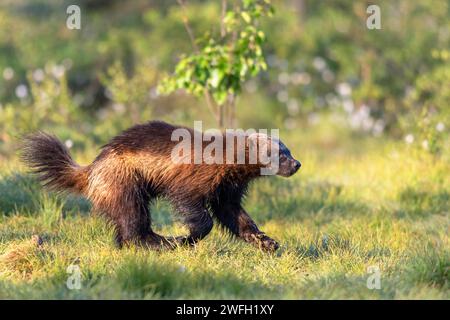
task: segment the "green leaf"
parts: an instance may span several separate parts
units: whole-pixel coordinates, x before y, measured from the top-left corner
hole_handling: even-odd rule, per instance
[[[221,72],[217,69],[213,69],[211,73],[210,84],[213,88],[217,88],[221,80]]]
[[[247,13],[249,12],[243,11],[242,10],[241,15],[242,17],[246,23],[250,23],[251,21],[251,16]]]

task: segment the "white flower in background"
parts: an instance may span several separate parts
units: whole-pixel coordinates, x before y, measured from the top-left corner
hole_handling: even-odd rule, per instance
[[[311,77],[308,73],[304,72],[295,72],[289,77],[291,78],[290,81],[295,85],[305,85],[309,84],[311,80]]]
[[[334,79],[335,77],[333,72],[327,69],[325,69],[322,73],[322,79],[327,83],[331,83]]]
[[[289,98],[288,93],[286,90],[282,90],[277,93],[277,97],[278,101],[283,102],[283,103],[287,102]]]
[[[384,130],[385,126],[385,124],[383,120],[379,119],[375,121],[374,125],[372,131],[373,129],[373,134],[376,136],[380,136]]]
[[[340,96],[347,97],[351,95],[352,91],[352,89],[349,83],[344,82],[337,85],[336,90]]]
[[[3,78],[8,81],[9,80],[11,80],[14,76],[14,70],[12,68],[8,67],[6,67],[3,72]]]
[[[445,130],[445,126],[444,123],[440,122],[436,125],[436,130],[440,132],[443,132]]]
[[[370,109],[367,105],[363,105],[355,111],[353,112],[349,112],[350,114],[350,126],[354,129],[362,129],[366,131],[368,131],[372,129],[374,123],[374,119],[370,116]],[[351,110],[350,105],[347,109],[347,110]],[[346,108],[344,104],[344,109]]]
[[[180,265],[178,269],[178,272],[184,273],[187,269],[186,266],[182,265]]]
[[[357,129],[361,126],[360,125],[361,122],[357,113],[351,115],[349,121],[350,119],[350,127],[353,129]]]
[[[65,146],[69,149],[71,149],[73,146],[73,141],[69,139],[65,141]]]
[[[34,81],[38,82],[42,82],[44,80],[45,74],[43,70],[41,69],[37,69],[33,71],[32,76],[34,80]]]
[[[352,113],[354,109],[354,104],[352,100],[350,99],[345,99],[342,104],[344,109],[347,113]]]
[[[39,90],[39,94],[38,92],[40,99],[41,97],[42,101],[46,101],[47,102],[49,98],[49,97],[48,93],[42,90],[40,92]]]
[[[405,142],[408,144],[412,144],[414,141],[414,136],[411,134],[409,134],[405,136]]]
[[[16,96],[21,99],[26,98],[28,95],[28,89],[26,85],[22,84],[21,84],[16,87],[15,92]]]
[[[298,114],[299,110],[299,106],[297,100],[295,99],[289,99],[289,100],[287,104],[288,113],[293,116]]]
[[[313,60],[313,65],[315,69],[320,71],[326,68],[326,62],[323,58],[319,57],[315,57]]]
[[[283,72],[278,75],[278,82],[282,85],[287,85],[289,82],[290,78],[288,73],[284,72]]]
[[[155,100],[153,99],[157,99],[159,95],[158,92],[157,87],[154,87],[150,89],[149,94],[150,99]]]
[[[125,105],[120,103],[115,103],[112,105],[112,109],[116,112],[120,114],[123,114],[126,110]]]
[[[370,116],[370,109],[367,105],[363,104],[360,108],[359,111],[362,115],[362,116],[366,118]]]
[[[422,147],[426,150],[430,149],[429,148],[429,144],[427,140],[423,140],[422,143]]]
[[[340,105],[340,101],[336,96],[336,95],[332,93],[328,93],[325,95],[325,99],[328,105],[332,107],[336,107]]]
[[[65,73],[65,69],[63,65],[53,65],[51,71],[52,75],[57,78],[61,78],[64,74]]]
[[[373,127],[374,122],[373,118],[369,117],[367,117],[363,119],[362,124],[362,129],[365,131],[370,131]]]
[[[319,123],[320,122],[320,118],[319,114],[315,113],[312,113],[308,114],[308,123],[312,125],[315,125]]]

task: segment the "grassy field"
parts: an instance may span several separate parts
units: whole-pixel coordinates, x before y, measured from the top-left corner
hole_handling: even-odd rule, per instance
[[[57,197],[44,191],[14,157],[9,161],[1,161],[0,169],[0,298],[89,299],[131,298],[136,299],[182,298],[279,299],[450,299],[449,268],[450,264],[449,221],[450,165],[445,157],[438,159],[416,151],[402,142],[388,141],[384,138],[364,138],[336,128],[319,128],[282,138],[304,165],[299,173],[289,179],[273,177],[258,181],[252,187],[246,203],[247,210],[266,233],[279,241],[283,247],[275,254],[271,255],[230,237],[217,228],[195,248],[180,248],[174,251],[158,253],[136,248],[118,249],[114,246],[112,232],[102,219],[90,216],[89,204],[85,200],[73,197]],[[160,202],[154,208],[157,230],[165,234],[181,234],[184,229],[173,217],[166,203]],[[82,273],[81,290],[69,290],[65,284],[68,278],[67,267],[72,264],[78,265]],[[380,268],[381,289],[368,289],[367,282],[369,277],[368,268]],[[85,164],[92,160],[98,150],[85,153],[74,152],[75,160]],[[44,242],[40,245],[32,240],[32,235],[39,235]]]

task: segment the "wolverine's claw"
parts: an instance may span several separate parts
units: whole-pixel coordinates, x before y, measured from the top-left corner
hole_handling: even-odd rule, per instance
[[[266,251],[272,252],[276,251],[279,247],[279,245],[276,241],[269,237],[265,234],[261,232],[262,233],[255,233],[248,235],[244,238],[246,241],[251,242],[258,246],[260,248]]]
[[[275,251],[279,248],[279,244],[274,240],[269,237],[265,236],[261,239],[262,243],[262,247],[264,250],[271,251],[271,252]]]

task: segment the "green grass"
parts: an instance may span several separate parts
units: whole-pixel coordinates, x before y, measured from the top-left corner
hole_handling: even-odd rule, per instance
[[[298,174],[290,179],[271,177],[253,184],[245,207],[263,230],[282,244],[281,250],[271,256],[216,229],[196,247],[157,253],[138,248],[116,249],[111,229],[102,219],[89,216],[89,205],[85,200],[74,197],[57,197],[44,191],[14,158],[0,166],[0,298],[91,299],[131,298],[136,299],[182,298],[275,299],[449,299],[450,248],[448,235],[449,219],[450,167],[445,156],[438,159],[412,150],[402,144],[378,139],[353,137],[347,133],[329,129],[304,133],[284,139],[304,165]],[[184,228],[172,218],[166,204],[159,203],[154,206],[157,230],[165,234],[182,234]],[[82,286],[80,290],[70,290],[66,287],[67,267],[72,264],[78,264],[82,273]],[[367,284],[369,266],[379,266],[381,274],[381,289],[369,290]],[[83,163],[94,157],[95,149],[86,154],[74,154]],[[44,243],[39,247],[30,239],[37,233]]]

